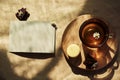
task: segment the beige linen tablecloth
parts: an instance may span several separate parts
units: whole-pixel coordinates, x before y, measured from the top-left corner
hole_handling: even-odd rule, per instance
[[[87,76],[77,75],[72,72],[71,69],[67,63],[61,50],[61,41],[62,35],[65,29],[70,22],[74,19],[82,14],[86,14],[87,13],[95,15],[105,19],[108,23],[111,29],[117,33],[118,34],[119,34],[120,28],[120,23],[119,25],[120,18],[119,13],[120,15],[120,4],[119,6],[120,1],[118,0],[73,0],[24,0],[0,0],[0,80],[90,80]],[[25,7],[30,14],[28,21],[47,21],[52,22],[56,24],[58,28],[56,34],[56,52],[55,57],[44,58],[29,58],[18,55],[11,53],[8,52],[8,48],[9,42],[8,44],[9,31],[9,27],[10,21],[14,21],[14,20],[18,21],[15,15],[18,9],[23,8],[21,7]],[[120,80],[120,76],[119,75],[120,71],[120,67],[119,67],[113,71],[110,75],[103,79],[96,79],[99,80],[109,80],[108,77],[112,80]],[[118,63],[120,63],[120,56],[118,56]],[[119,36],[118,39],[120,41]],[[93,80],[92,78],[90,79]]]

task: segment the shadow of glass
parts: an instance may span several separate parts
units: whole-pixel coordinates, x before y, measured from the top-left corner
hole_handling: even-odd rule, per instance
[[[119,49],[118,49],[115,54],[117,54],[112,58],[110,58],[110,62],[101,68],[100,69],[92,70],[87,69],[83,69],[72,64],[70,62],[65,55],[66,60],[71,68],[73,72],[74,73],[80,75],[78,74],[86,76],[98,74],[101,74],[107,71],[108,68],[112,67],[115,62],[116,61],[118,57]],[[106,51],[105,47],[104,50]],[[108,53],[107,52],[107,54],[108,54]],[[110,56],[110,55],[109,54],[109,56]]]
[[[90,75],[90,76],[88,76],[90,78],[90,80],[111,80],[113,78],[115,70],[118,69],[119,66],[119,62],[117,61],[115,63],[117,64],[115,66],[114,65],[111,68],[109,68],[109,70],[105,72],[106,74],[103,75],[103,77],[98,77],[97,75]],[[105,76],[104,75],[105,75]],[[98,78],[97,77],[98,77]]]

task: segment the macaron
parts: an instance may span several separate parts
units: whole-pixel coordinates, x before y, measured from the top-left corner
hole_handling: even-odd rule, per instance
[[[67,48],[67,54],[68,56],[73,58],[78,56],[80,52],[80,47],[76,44],[70,44]]]

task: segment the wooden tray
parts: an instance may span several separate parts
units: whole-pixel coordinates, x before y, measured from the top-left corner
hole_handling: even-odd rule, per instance
[[[62,49],[66,58],[68,62],[74,66],[78,67],[78,68],[86,70],[86,66],[83,64],[85,60],[85,54],[87,53],[91,53],[89,54],[93,56],[91,57],[93,57],[97,60],[98,64],[97,68],[93,70],[98,70],[105,67],[107,65],[111,62],[112,62],[112,61],[115,56],[117,49],[117,41],[115,36],[113,34],[112,38],[108,39],[106,43],[106,45],[105,43],[102,47],[98,48],[89,48],[82,44],[82,43],[79,36],[79,31],[80,27],[84,21],[85,21],[91,18],[95,17],[96,16],[92,16],[88,14],[86,15],[84,15],[80,16],[71,22],[67,27],[64,32],[62,39]],[[77,44],[80,48],[81,51],[79,56],[75,59],[74,60],[69,58],[69,56],[67,54],[67,47],[71,44]]]

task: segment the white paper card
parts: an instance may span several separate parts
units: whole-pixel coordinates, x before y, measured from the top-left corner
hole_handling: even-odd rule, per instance
[[[37,53],[35,52],[42,53],[54,53],[55,49],[55,29],[50,23],[46,22],[31,21],[27,22],[29,21],[12,21],[10,25],[10,29],[9,42],[9,51],[12,52],[33,52]]]

